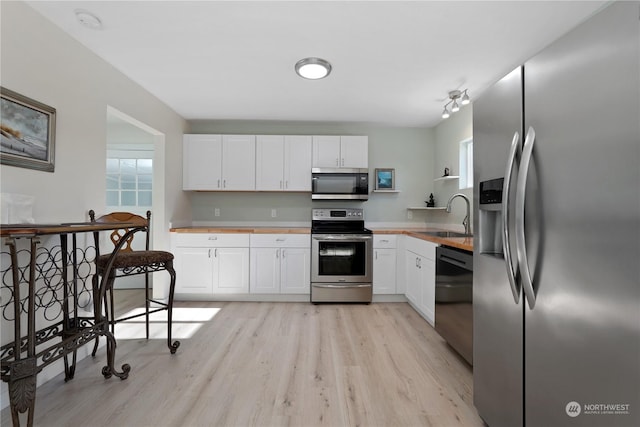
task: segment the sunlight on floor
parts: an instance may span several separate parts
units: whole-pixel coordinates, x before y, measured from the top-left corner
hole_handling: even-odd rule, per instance
[[[190,338],[203,326],[205,322],[210,321],[222,309],[218,308],[190,308],[174,307],[173,312],[173,318],[172,339],[185,339]],[[146,330],[145,317],[143,316],[121,322],[115,325],[115,336],[117,340],[136,339],[142,339],[146,338]],[[150,314],[149,335],[149,339],[167,339],[167,311],[163,310],[158,312]],[[144,307],[139,307],[121,315],[120,317],[124,318],[144,312]]]

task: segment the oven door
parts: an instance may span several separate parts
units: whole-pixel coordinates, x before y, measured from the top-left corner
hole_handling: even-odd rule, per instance
[[[312,243],[311,282],[322,283],[372,283],[372,262],[373,256],[371,235],[337,234],[312,234]]]

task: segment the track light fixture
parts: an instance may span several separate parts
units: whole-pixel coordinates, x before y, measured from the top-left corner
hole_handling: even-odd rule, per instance
[[[459,111],[460,105],[466,105],[470,103],[470,99],[467,93],[468,88],[463,91],[455,90],[449,92],[449,101],[445,104],[442,115],[442,118],[445,119],[450,117],[450,113],[454,113]],[[451,110],[448,109],[449,105],[451,105]],[[460,104],[457,103],[460,98]]]

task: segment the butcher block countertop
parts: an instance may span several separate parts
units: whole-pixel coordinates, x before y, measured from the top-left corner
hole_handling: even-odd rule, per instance
[[[402,234],[419,239],[432,242],[438,244],[465,250],[472,252],[473,250],[473,237],[440,237],[421,234],[421,232],[432,231],[446,231],[442,229],[430,228],[378,228],[372,227],[373,234]]]
[[[182,233],[234,233],[241,234],[245,233],[256,234],[310,234],[310,228],[306,227],[295,227],[291,228],[285,227],[221,227],[194,226],[190,227],[179,227],[170,229],[171,232]],[[473,251],[473,237],[440,237],[421,234],[421,232],[439,230],[434,228],[381,228],[371,227],[374,234],[402,234],[439,244],[457,248],[469,251]]]
[[[310,228],[306,227],[295,227],[291,228],[287,227],[219,227],[197,226],[193,226],[191,227],[185,227],[171,228],[169,232],[186,233],[226,233],[247,234],[245,233],[254,234],[310,234]]]

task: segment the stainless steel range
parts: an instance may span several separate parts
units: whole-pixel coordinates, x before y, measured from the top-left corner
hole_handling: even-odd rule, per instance
[[[372,232],[364,227],[364,221],[363,210],[359,208],[344,208],[328,209],[312,209],[311,302],[355,302],[370,303],[372,299],[372,264],[373,260],[372,239]]]

